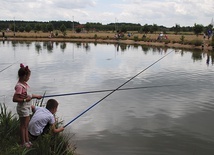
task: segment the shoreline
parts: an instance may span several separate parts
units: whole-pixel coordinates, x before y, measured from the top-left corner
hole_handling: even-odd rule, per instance
[[[126,40],[118,39],[120,40],[108,39],[93,39],[83,38],[79,39],[75,38],[34,38],[14,37],[10,37],[6,39],[1,38],[0,41],[46,41],[63,42],[80,42],[97,43],[108,43],[115,44],[115,43],[119,44],[136,45],[142,45],[160,47],[172,48],[181,49],[195,49],[205,51],[213,51],[213,50],[212,46],[207,46],[207,45],[203,47],[202,46],[188,45],[187,45],[176,43],[154,42],[137,41],[131,40]]]

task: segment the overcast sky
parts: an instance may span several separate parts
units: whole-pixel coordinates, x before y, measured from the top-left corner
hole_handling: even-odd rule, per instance
[[[38,21],[50,21],[55,20],[76,21],[84,24],[87,22],[99,22],[103,24],[118,22],[134,23],[138,23],[142,25],[147,24],[153,24],[162,25],[168,27],[176,26],[174,24],[179,24],[181,26],[193,26],[195,22],[197,24],[202,24],[206,26],[211,23],[211,22],[214,17],[214,0],[147,0],[0,0],[0,20],[13,20]]]

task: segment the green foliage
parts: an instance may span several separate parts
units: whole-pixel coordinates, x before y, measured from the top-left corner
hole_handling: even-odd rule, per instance
[[[193,30],[194,32],[197,36],[201,33],[203,32],[203,25],[198,24],[194,24]]]
[[[142,28],[142,32],[147,33],[150,31],[150,26],[147,24],[145,24]]]
[[[181,28],[179,24],[176,24],[174,28],[173,29],[176,35],[177,34],[181,31]]]
[[[17,144],[12,147],[10,147],[7,151],[6,149],[6,153],[5,151],[3,155],[30,155],[30,152],[35,148],[30,148],[28,149],[20,146],[20,145]]]
[[[64,24],[63,23],[60,27],[60,30],[62,33],[66,31],[66,28]]]
[[[142,36],[142,41],[147,41],[147,38],[145,34]]]
[[[80,33],[81,32],[81,28],[76,28],[76,33]]]
[[[54,28],[53,24],[49,22],[46,26],[47,27],[47,31],[50,32],[54,30]]]
[[[58,34],[58,31],[55,31],[55,35],[57,38]]]
[[[18,119],[13,115],[11,111],[9,112],[7,112],[7,108],[6,108],[5,104],[0,104],[0,130],[1,128],[0,132],[1,138],[7,138],[12,134],[16,133],[16,129],[17,129],[19,122],[18,124]]]
[[[42,27],[41,24],[38,23],[37,25],[36,23],[34,29],[36,32],[41,31]]]
[[[204,33],[207,34],[208,30],[212,30],[213,29],[213,25],[212,24],[208,24],[210,25],[204,27]]]
[[[48,24],[43,24],[42,27],[41,27],[43,32],[48,32],[47,25]]]
[[[183,34],[180,38],[181,44],[185,43],[184,42],[185,36]]]
[[[134,36],[134,40],[135,42],[139,41],[139,40],[138,36]]]
[[[127,28],[126,25],[123,24],[121,27],[121,32],[126,33],[127,32]]]
[[[30,155],[73,155],[74,153],[75,147],[69,145],[69,138],[64,136],[47,134],[40,137],[35,141],[34,145],[34,149],[29,152]]]
[[[30,32],[32,29],[32,27],[28,24],[27,26],[26,24],[25,30],[26,32]]]
[[[14,144],[16,144],[18,137],[19,126],[19,122],[17,118],[13,115],[11,111],[9,112],[8,112],[6,107],[5,104],[1,104],[0,102],[0,138],[0,155],[8,149],[7,146],[13,147]]]
[[[25,29],[22,25],[19,29],[20,32],[24,32],[25,30]]]
[[[0,103],[0,155],[74,155],[75,147],[76,146],[71,144],[71,139],[73,135],[69,135],[69,133],[65,134],[62,133],[58,134],[51,134],[53,133],[42,135],[44,136],[40,136],[37,140],[33,141],[33,147],[29,149],[27,149],[23,147],[18,144],[19,143],[18,138],[19,140],[19,122],[17,118],[13,115],[11,111],[8,111],[5,105]],[[61,122],[57,122],[57,125],[61,125],[63,123]]]
[[[98,39],[96,38],[98,37],[96,33],[94,36],[94,39]]]
[[[150,30],[151,33],[158,31],[158,29],[159,29],[157,24],[153,24],[153,25]]]
[[[214,34],[212,37],[211,44],[212,48],[213,46],[213,51],[214,49]]]
[[[65,30],[63,33],[64,38],[67,34],[67,32]]]
[[[203,41],[198,39],[194,40],[193,41],[192,39],[191,44],[197,46],[201,46],[203,43]]]
[[[42,30],[44,32],[48,32],[55,30],[59,30],[61,25],[65,25],[66,29],[70,29],[77,28],[78,25],[82,25],[86,30],[90,29],[102,31],[111,31],[115,32],[115,29],[121,31],[124,25],[127,31],[133,31],[144,32],[148,33],[149,32],[153,33],[157,31],[169,31],[177,33],[182,32],[194,32],[193,29],[195,27],[186,26],[182,26],[182,27],[178,24],[172,27],[167,27],[160,25],[155,24],[151,25],[146,24],[142,26],[141,24],[131,23],[123,23],[125,22],[117,23],[112,23],[104,25],[101,23],[96,23],[88,22],[85,24],[80,24],[79,22],[71,21],[51,21],[47,22],[33,21],[18,21],[10,20],[4,21],[0,20],[0,30],[5,30],[8,28],[13,31],[14,29],[14,25],[16,26],[15,31],[19,30],[21,26],[26,27],[24,26],[29,25],[31,26],[33,31],[37,32]],[[211,25],[207,25],[209,26],[204,26],[204,32],[206,32],[206,30],[211,28]],[[41,25],[38,28],[37,25]]]
[[[91,24],[87,22],[85,25],[85,30],[89,32],[91,28]]]
[[[166,44],[170,43],[170,40],[168,39],[166,39],[162,41]]]

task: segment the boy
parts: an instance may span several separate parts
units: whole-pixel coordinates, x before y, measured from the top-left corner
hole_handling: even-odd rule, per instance
[[[34,140],[40,135],[46,133],[49,128],[50,126],[51,128],[51,130],[55,133],[61,132],[65,129],[62,127],[61,127],[57,129],[55,126],[55,119],[54,114],[56,113],[58,105],[58,103],[57,101],[53,99],[49,99],[47,102],[46,108],[42,107],[37,107],[33,106],[32,108],[35,112],[29,123],[29,125],[28,129],[30,137]]]

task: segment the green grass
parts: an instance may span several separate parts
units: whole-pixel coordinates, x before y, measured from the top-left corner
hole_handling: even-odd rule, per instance
[[[0,103],[0,151],[0,155],[74,155],[75,148],[75,144],[71,144],[72,135],[68,133],[67,134],[61,133],[55,134],[51,133],[38,137],[38,139],[34,141],[33,140],[33,145],[34,146],[29,149],[24,148],[19,145],[20,141],[19,132],[19,119],[10,111],[8,111],[7,107],[3,104]],[[60,122],[56,124],[59,125],[63,122]]]

